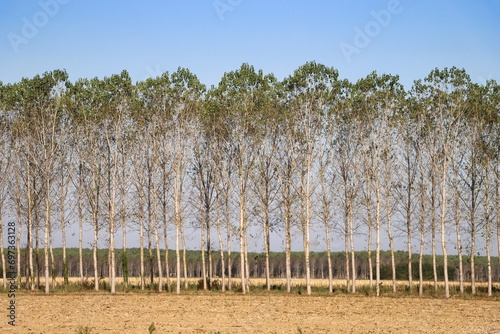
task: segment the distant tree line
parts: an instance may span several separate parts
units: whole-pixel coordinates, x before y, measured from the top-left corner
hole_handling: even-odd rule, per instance
[[[326,252],[310,252],[311,279],[328,279],[328,265]],[[201,250],[187,250],[186,255],[187,278],[202,278]],[[284,252],[269,252],[270,274],[272,278],[286,279],[286,265]],[[250,263],[250,278],[265,278],[266,262],[265,253],[248,252],[248,256]],[[128,248],[126,253],[128,264],[127,269],[130,277],[140,277],[140,248]],[[291,251],[291,278],[300,279],[305,277],[304,258],[304,253]],[[341,252],[331,252],[331,258],[333,269],[333,280],[345,280],[345,255]],[[355,256],[357,277],[364,280],[369,280],[368,251],[357,251]],[[69,277],[79,277],[79,248],[67,248],[67,268]],[[396,274],[399,280],[408,280],[407,262],[408,254],[404,251],[397,251],[395,255],[396,267]],[[381,251],[381,280],[392,280],[391,257],[390,251]],[[92,249],[83,249],[83,270],[86,283],[94,274]],[[478,282],[487,282],[487,257],[479,256],[476,263]],[[423,260],[423,275],[425,281],[432,281],[433,277],[432,255],[424,255]],[[459,281],[459,260],[457,255],[450,255],[449,260],[450,265],[448,269],[451,280]],[[215,279],[220,279],[222,275],[221,258],[218,252],[213,253],[212,270]],[[231,271],[233,277],[237,277],[241,274],[238,264],[241,255],[237,252],[231,252],[232,267],[225,269]],[[105,278],[109,272],[109,262],[99,260],[98,273],[99,278]],[[64,268],[62,262],[56,261],[52,273],[53,279],[63,276]],[[418,254],[412,254],[413,266],[412,279],[418,279]],[[492,267],[493,281],[500,281],[500,266],[495,262]],[[438,254],[438,279],[445,279],[442,264],[442,256]],[[98,249],[98,259],[108,259],[108,249]],[[53,248],[54,258],[62,258],[62,248]],[[117,277],[123,277],[123,266],[116,266]],[[124,256],[122,249],[116,249],[116,257],[121,260]],[[170,249],[169,256],[169,262],[175,262],[175,253]],[[170,268],[170,273],[164,272],[165,276],[175,277],[174,268]],[[21,268],[26,257],[23,248],[21,256]],[[464,276],[466,280],[470,280],[470,271],[466,269]],[[153,271],[156,278],[158,275],[158,269],[153,263]],[[40,262],[38,276],[43,275],[43,269]],[[160,260],[165,261],[163,252]],[[468,261],[469,257],[465,256],[463,260]],[[153,286],[147,286],[150,290]],[[372,272],[376,269],[372,267]]]
[[[117,273],[127,285],[129,275],[139,275],[142,289],[156,277],[159,291],[174,278],[177,294],[190,274],[200,273],[204,289],[209,289],[216,274],[228,279],[228,290],[237,276],[243,293],[249,291],[251,275],[264,274],[267,289],[271,288],[270,277],[276,275],[271,248],[271,233],[279,234],[284,241],[284,275],[290,292],[292,274],[305,277],[306,293],[311,294],[310,278],[319,276],[317,259],[311,252],[311,228],[324,231],[325,262],[320,265],[332,291],[332,278],[344,276],[348,291],[356,292],[356,279],[367,274],[371,287],[379,295],[383,267],[381,235],[388,237],[392,288],[395,292],[399,266],[394,238],[403,235],[406,241],[406,276],[411,290],[416,270],[420,295],[424,289],[424,254],[430,249],[435,290],[442,279],[446,296],[450,296],[449,279],[458,279],[462,293],[467,279],[474,294],[476,281],[485,275],[477,266],[478,241],[485,253],[488,294],[492,294],[494,277],[491,250],[500,246],[500,90],[496,81],[474,84],[464,70],[455,68],[436,69],[405,91],[397,76],[373,73],[354,83],[340,78],[336,69],[309,61],[282,81],[245,63],[236,71],[225,73],[218,85],[207,89],[194,74],[184,68],[133,84],[127,71],[109,77],[69,81],[66,71],[56,70],[11,84],[0,84],[0,218],[8,212],[17,220],[17,283],[33,290],[40,284],[39,273],[44,272],[46,293],[59,265],[66,285],[69,277],[66,230],[71,223],[79,226],[79,257],[77,273],[82,283],[89,273],[84,261],[83,242],[92,243],[92,273],[97,291],[99,275],[109,276],[111,294],[115,292]],[[185,225],[197,226],[201,251],[196,267],[188,268]],[[247,247],[258,238],[264,247],[262,266],[257,272]],[[132,234],[139,239],[139,268],[131,265],[126,238]],[[303,245],[303,258],[298,268],[291,250],[292,239],[299,234]],[[448,252],[451,246],[458,252],[456,276],[450,278],[451,261]],[[343,265],[331,254],[332,242],[344,245]],[[62,255],[54,255],[54,233],[61,235]],[[83,227],[92,227],[93,240],[83,240]],[[355,246],[363,242],[367,257],[362,260]],[[99,256],[99,241],[109,247],[105,258]],[[115,249],[117,236],[122,238],[119,258]],[[235,240],[241,256],[230,254]],[[7,268],[2,238],[2,268]],[[417,262],[411,258],[414,248],[418,254]]]

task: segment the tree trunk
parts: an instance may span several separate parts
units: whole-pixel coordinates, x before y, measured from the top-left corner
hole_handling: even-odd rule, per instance
[[[205,224],[204,220],[205,216],[203,211],[202,198],[201,193],[200,196],[200,216],[201,238],[201,252],[202,270],[203,290],[207,290],[208,286],[207,285],[207,276],[205,250]],[[200,178],[200,192],[201,190],[201,180]]]
[[[246,230],[246,217],[245,219],[245,224],[244,243],[244,251],[245,265],[246,263],[245,270],[245,275],[246,291],[249,292],[250,292],[250,269],[248,257],[248,242]]]
[[[245,195],[243,191],[242,192],[243,186],[243,178],[240,171],[239,183],[240,185],[240,207],[239,205],[240,213],[240,225],[239,229],[240,249],[240,263],[241,283],[242,293],[245,294],[246,292],[246,274],[245,251],[244,234],[246,233],[245,226]]]
[[[110,235],[110,270],[111,268],[110,277],[110,281],[111,293],[113,294],[116,292],[115,283],[116,268],[115,259],[114,234],[114,205],[112,205],[112,209],[110,215],[110,219],[109,221],[110,227],[109,231]]]
[[[376,219],[375,223],[376,233],[376,295],[380,297],[380,287],[381,283],[380,276],[380,219],[381,221],[380,212],[380,208],[381,204],[380,197],[380,187],[377,176],[375,176],[376,182],[375,186],[376,204]]]
[[[145,290],[145,278],[144,243],[144,215],[143,196],[142,185],[137,189],[138,193],[138,214],[139,226],[140,248],[140,282],[141,290]],[[140,182],[142,181],[137,181]]]
[[[459,183],[458,178],[458,167],[454,166],[453,170],[454,180],[454,205],[453,209],[454,213],[454,217],[456,232],[457,243],[457,247],[459,266],[459,290],[462,295],[464,292],[464,286],[463,263],[462,248],[461,235],[460,212],[460,207],[459,203],[460,199]]]
[[[499,268],[500,266],[500,158],[499,160],[500,156],[498,153],[497,156],[495,167],[495,203],[496,223],[496,227],[497,251],[499,263]]]
[[[156,185],[156,181],[153,185],[153,216],[154,232],[156,252],[157,259],[158,273],[158,279],[159,277],[158,286],[158,291],[162,293],[163,287],[163,275],[162,270],[161,251],[161,247],[159,235],[158,218],[158,212],[157,214],[158,206],[158,194]],[[154,178],[154,171],[153,176]]]
[[[180,230],[179,222],[177,222],[176,225],[176,276],[176,293],[180,295],[181,277],[181,273],[180,254],[180,250],[179,243],[180,233],[179,228]]]
[[[431,237],[432,259],[433,270],[434,284],[434,290],[437,291],[438,289],[437,264],[436,259],[436,217],[435,196],[436,198],[435,191],[435,181],[434,168],[432,166],[431,183]],[[432,165],[434,166],[434,161]]]
[[[79,169],[78,174],[79,172],[78,193],[78,210],[79,232],[79,266],[80,284],[84,284],[83,263],[83,166],[81,162],[79,164]]]
[[[472,203],[470,215],[470,223],[471,231],[470,235],[471,239],[470,252],[470,263],[471,283],[471,293],[474,294],[476,293],[475,278],[475,239],[476,235],[475,216],[475,195],[473,191],[472,199]]]
[[[291,211],[290,204],[291,206],[290,202],[286,207],[285,211],[285,231],[286,247],[285,251],[286,255],[286,274],[287,288],[287,292],[290,293],[291,291]]]
[[[122,263],[123,281],[124,287],[128,287],[128,270],[127,247],[127,241],[126,234],[127,236],[126,217],[126,195],[125,188],[127,187],[126,182],[126,175],[125,170],[126,168],[125,155],[122,151],[122,178],[120,187],[121,191],[121,218],[122,240]]]
[[[205,210],[204,217],[206,225],[207,231],[206,229],[207,237],[207,244],[208,268],[208,287],[211,291],[212,288],[213,274],[212,251],[211,244],[211,234],[210,213],[210,203],[208,198],[206,198],[205,205]]]
[[[22,282],[21,259],[21,246],[22,228],[23,224],[22,224],[21,201],[21,192],[20,179],[19,181],[20,176],[17,168],[15,174],[15,179],[16,189],[14,193],[14,197],[16,209],[17,217],[17,225],[18,227],[16,243],[17,250],[17,274],[16,276],[17,286],[20,287],[22,286]],[[28,230],[29,234],[29,224],[27,224]]]
[[[220,210],[219,196],[216,196],[217,224],[217,231],[219,244],[221,261],[221,286],[222,292],[225,292],[225,267],[224,254],[224,250],[221,231]]]
[[[98,250],[98,229],[99,231],[97,212],[93,212],[93,218],[94,236],[93,253],[94,275],[94,287],[95,291],[99,291],[99,285],[98,266],[98,260],[97,256]]]
[[[32,212],[34,206],[33,203],[31,183],[30,177],[31,175],[31,166],[29,162],[27,162],[27,209],[28,213],[27,228],[28,229],[27,233],[28,245],[28,262],[29,269],[27,273],[28,275],[28,280],[27,284],[29,285],[31,290],[34,291],[35,289],[35,278],[33,258],[33,210]]]
[[[40,224],[38,206],[36,200],[35,202],[34,212],[35,226],[35,232],[34,230],[35,236],[35,271],[34,275],[36,276],[36,280],[35,285],[36,289],[40,289],[40,274],[44,271],[40,267],[40,238],[39,234],[40,232]]]
[[[154,281],[154,272],[152,243],[153,237],[153,221],[152,216],[153,214],[151,194],[152,195],[153,182],[154,182],[152,173],[153,167],[148,159],[147,164],[148,173],[147,196],[147,212],[148,216],[147,225],[148,249],[149,276],[150,285],[150,289],[153,289]]]
[[[51,283],[53,290],[56,286],[56,274],[54,257],[53,246],[53,239],[52,226],[50,226],[49,229],[49,260],[50,270]]]
[[[330,236],[329,217],[329,213],[328,202],[326,196],[326,190],[323,185],[323,220],[325,231],[325,235],[327,250],[327,254],[328,276],[328,285],[329,293],[333,293],[333,274],[331,256],[331,243]],[[322,180],[322,184],[324,185],[324,180]]]
[[[349,293],[350,290],[350,271],[349,248],[349,207],[347,203],[347,195],[346,197],[345,195],[344,199],[346,203],[344,203],[344,242],[345,264],[345,270],[346,288]]]
[[[413,179],[411,173],[411,163],[410,152],[407,153],[406,164],[407,177],[408,183],[407,182],[406,205],[406,223],[407,241],[408,263],[408,278],[409,292],[411,293],[413,289],[412,264],[412,232],[411,209],[412,201]]]
[[[352,208],[353,204],[351,201],[349,213],[349,233],[350,235],[351,253],[352,277],[352,293],[356,293],[356,266],[355,257],[354,236],[354,227],[353,206]],[[352,201],[352,196],[350,194],[350,196],[349,200]]]
[[[396,293],[396,268],[394,250],[394,245],[392,229],[392,208],[390,200],[390,196],[392,189],[391,171],[389,169],[389,161],[385,161],[385,176],[386,197],[385,195],[386,203],[386,209],[387,229],[391,258],[392,283],[392,287],[393,293]]]
[[[226,218],[227,242],[228,264],[227,266],[228,268],[228,290],[231,291],[232,287],[232,270],[231,249],[231,226],[230,219],[229,194],[229,189],[225,190],[225,207],[224,205]]]
[[[423,260],[425,241],[425,200],[423,197],[421,200],[421,208],[420,229],[420,239],[419,260],[419,296],[423,296]],[[424,195],[421,196],[424,197]]]
[[[423,260],[425,241],[425,225],[426,203],[426,193],[427,185],[425,181],[424,169],[423,154],[419,151],[418,155],[419,159],[420,171],[420,185],[419,183],[420,191],[420,238],[419,261],[419,296],[422,297],[423,295]]]
[[[170,289],[170,275],[169,258],[168,260],[169,254],[169,250],[167,234],[167,221],[166,208],[164,207],[163,225],[163,229],[164,233],[163,236],[165,248],[164,252],[165,262],[165,273],[166,277],[167,291],[171,290]]]
[[[291,224],[292,214],[291,210],[292,202],[291,195],[292,163],[290,158],[284,162],[283,173],[281,177],[281,183],[283,202],[285,233],[285,268],[286,276],[287,292],[290,293],[291,291]]]
[[[267,291],[271,291],[270,270],[270,261],[269,257],[270,249],[270,244],[269,215],[269,210],[268,203],[266,203],[264,210],[264,222],[265,220],[264,229],[264,233],[265,255],[265,267],[266,283],[266,287]],[[268,195],[266,195],[266,202],[268,199]]]
[[[181,224],[181,233],[183,252],[183,266],[184,282],[184,286],[187,291],[188,287],[187,265],[187,253],[186,241],[185,237],[184,224]]]
[[[115,280],[116,270],[115,257],[114,234],[115,207],[114,201],[116,197],[115,195],[116,187],[116,166],[117,162],[115,160],[113,168],[112,181],[111,195],[109,201],[109,237],[110,259],[110,288],[112,294],[116,293]]]
[[[395,259],[394,244],[392,230],[391,221],[391,217],[392,211],[390,208],[388,211],[387,221],[388,225],[388,235],[390,247],[391,259],[392,279],[392,288],[394,293],[396,293],[396,268]]]
[[[67,189],[66,183],[64,179],[64,170],[65,169],[61,168],[61,193],[60,197],[61,217],[61,231],[62,237],[63,267],[63,271],[64,285],[69,285],[68,270],[67,258],[66,251],[66,233],[65,228],[66,224],[65,219],[66,221],[65,214],[65,201],[66,197]]]
[[[373,225],[373,221],[371,211],[371,198],[369,201],[367,198],[367,205],[366,203],[367,210],[368,232],[368,245],[367,249],[368,253],[369,278],[369,285],[371,291],[373,288],[373,272],[372,253]]]
[[[447,164],[446,162],[448,158],[445,143],[443,162],[441,193],[441,243],[443,255],[444,278],[445,284],[445,297],[448,298],[450,297],[449,285],[448,274],[448,262],[446,242],[446,232],[445,228],[446,210],[446,202],[447,198],[446,194],[447,178]]]
[[[45,293],[48,294],[50,289],[49,286],[49,275],[50,271],[49,266],[49,249],[48,251],[49,243],[49,230],[51,225],[50,218],[51,211],[50,208],[50,185],[49,176],[47,175],[46,185],[46,189],[47,193],[45,203],[45,215],[44,238],[44,258],[45,280]]]
[[[485,231],[485,235],[487,262],[488,288],[488,296],[492,297],[492,278],[491,255],[491,229],[490,206],[490,195],[489,172],[489,168],[487,167],[485,168],[484,183],[484,206],[485,206],[484,210]],[[486,165],[489,166],[490,162],[489,160]]]

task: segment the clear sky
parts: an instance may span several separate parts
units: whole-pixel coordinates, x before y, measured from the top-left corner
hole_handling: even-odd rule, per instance
[[[408,89],[414,80],[423,78],[433,69],[455,66],[466,69],[473,81],[483,83],[488,79],[500,80],[500,1],[494,0],[370,0],[158,0],[130,1],[126,0],[0,0],[0,81],[11,83],[55,69],[67,69],[71,79],[111,76],[127,69],[135,82],[167,71],[173,72],[180,66],[187,67],[209,86],[217,83],[225,72],[237,69],[244,61],[283,79],[304,63],[313,60],[339,69],[340,77],[355,81],[374,71],[400,75],[402,82]]]
[[[377,0],[367,1],[341,0],[147,0],[141,1],[109,0],[0,0],[0,81],[10,83],[55,69],[66,69],[72,79],[110,76],[127,69],[135,82],[167,71],[174,71],[180,66],[189,68],[206,85],[217,84],[224,72],[236,70],[244,61],[267,73],[273,73],[280,79],[292,74],[295,69],[306,62],[313,60],[338,69],[341,77],[354,81],[374,71],[400,75],[402,83],[409,88],[415,79],[423,78],[435,67],[441,68],[455,66],[466,69],[473,81],[483,83],[488,79],[500,80],[500,1],[490,0],[463,1],[459,0],[428,1],[422,0]]]

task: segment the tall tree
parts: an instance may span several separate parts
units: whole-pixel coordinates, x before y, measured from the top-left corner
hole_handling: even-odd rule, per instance
[[[293,128],[289,129],[289,139],[293,151],[292,158],[293,165],[300,170],[298,189],[301,194],[301,225],[303,234],[307,293],[311,294],[310,244],[310,227],[312,220],[312,209],[314,190],[313,170],[319,147],[318,142],[321,132],[322,123],[324,114],[329,112],[332,102],[332,97],[338,90],[338,72],[334,69],[310,61],[297,69],[292,76],[285,79],[288,97],[287,105],[293,121]]]
[[[446,227],[447,195],[449,166],[448,162],[450,158],[451,149],[455,144],[459,127],[457,126],[464,115],[467,97],[470,85],[470,79],[464,71],[456,68],[446,69],[442,70],[434,69],[424,81],[423,93],[428,102],[428,115],[434,127],[434,139],[437,144],[435,153],[436,165],[439,167],[434,171],[437,173],[436,178],[439,182],[440,202],[440,223],[441,245],[443,256],[443,260],[445,291],[445,295],[448,299],[450,295],[449,289],[448,266],[448,262],[446,240]],[[471,184],[475,184],[475,172],[474,175],[474,180]]]
[[[263,242],[264,246],[266,289],[271,290],[270,256],[271,242],[271,222],[274,209],[274,203],[279,190],[276,183],[278,174],[276,165],[278,146],[279,134],[277,125],[280,106],[277,99],[279,92],[274,93],[278,86],[275,78],[270,77],[267,89],[267,94],[263,95],[260,104],[259,116],[255,135],[258,137],[256,143],[256,154],[255,169],[253,175],[253,188],[259,209],[262,228],[264,238]]]
[[[255,160],[256,120],[259,115],[259,107],[265,104],[266,94],[269,90],[269,86],[274,77],[264,75],[262,71],[256,72],[252,66],[243,63],[239,70],[227,73],[223,77],[217,88],[212,91],[211,96],[215,103],[213,107],[214,112],[220,114],[226,128],[230,131],[229,134],[237,172],[237,186],[233,188],[237,190],[239,201],[239,225],[241,285],[243,293],[247,292],[249,287],[249,276],[247,228],[247,199],[251,173],[253,169]]]
[[[405,223],[407,250],[408,284],[409,290],[413,291],[413,275],[412,258],[413,250],[412,243],[414,230],[413,221],[418,204],[416,190],[417,182],[418,164],[417,157],[418,139],[417,128],[414,126],[417,121],[414,111],[410,106],[411,102],[407,100],[404,107],[402,107],[398,113],[398,133],[401,140],[397,140],[400,154],[397,154],[398,165],[397,169],[402,171],[398,175],[398,185],[396,189],[401,214],[405,216]]]
[[[393,206],[392,198],[393,184],[391,167],[394,160],[394,156],[392,144],[394,140],[393,119],[401,107],[404,91],[397,76],[385,75],[378,76],[375,71],[366,78],[359,80],[356,85],[357,103],[362,111],[360,118],[366,126],[363,149],[366,161],[368,165],[364,170],[369,174],[365,176],[369,180],[371,187],[371,193],[375,195],[375,222],[376,244],[376,294],[380,296],[380,238],[382,217],[381,212],[382,205],[385,207],[385,213],[391,258],[391,262],[393,286],[393,292],[395,288],[396,275],[394,247],[391,222]],[[383,204],[382,196],[386,196]]]
[[[3,277],[3,288],[7,288],[7,279],[6,274],[7,274],[4,248],[3,215],[3,211],[8,195],[8,182],[7,182],[10,170],[11,156],[11,149],[9,146],[9,119],[5,104],[5,99],[4,94],[6,93],[1,80],[0,82],[0,252]]]
[[[190,158],[188,149],[193,128],[193,120],[197,113],[201,107],[201,97],[205,90],[205,86],[200,83],[196,76],[188,70],[180,67],[176,72],[171,75],[171,89],[168,102],[170,115],[169,119],[171,126],[169,129],[170,136],[167,147],[171,150],[172,167],[174,182],[174,197],[176,240],[177,276],[177,286],[176,291],[180,294],[180,267],[179,238],[182,237],[183,249],[184,280],[186,289],[187,286],[186,250],[184,232],[184,221],[183,194],[184,180],[186,175],[188,162]]]
[[[60,100],[68,74],[63,71],[45,72],[42,76],[37,75],[32,79],[23,79],[20,85],[16,87],[17,91],[11,102],[13,106],[18,108],[19,119],[23,123],[18,123],[18,134],[26,140],[27,165],[37,169],[32,171],[37,173],[37,178],[28,181],[28,192],[39,184],[39,192],[32,198],[29,194],[28,201],[28,212],[35,212],[36,230],[36,236],[38,236],[39,218],[38,204],[44,203],[44,258],[45,280],[45,292],[49,294],[49,231],[51,227],[52,201],[52,182],[59,142],[58,141],[59,123],[62,111]],[[31,236],[31,228],[27,236]],[[29,214],[28,221],[32,220]],[[33,188],[30,187],[33,181]],[[32,272],[31,263],[30,270]]]

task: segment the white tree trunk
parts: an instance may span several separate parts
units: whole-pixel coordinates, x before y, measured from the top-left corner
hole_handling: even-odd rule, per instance
[[[159,233],[158,220],[158,216],[157,212],[158,208],[158,194],[157,192],[156,181],[153,185],[153,218],[155,243],[157,260],[158,272],[159,278],[158,287],[158,291],[162,293],[163,287],[163,279],[161,255],[161,247]]]
[[[499,263],[499,267],[500,265],[500,160],[498,154],[495,165],[495,203],[496,223],[496,227],[497,251]]]
[[[140,249],[140,282],[141,290],[145,290],[145,274],[144,251],[144,221],[143,192],[142,185],[138,190],[138,213],[139,227]]]
[[[446,217],[445,218],[446,212],[446,204],[447,198],[446,194],[447,180],[447,166],[446,162],[448,157],[447,156],[446,147],[443,159],[443,163],[441,193],[441,243],[443,255],[444,276],[445,286],[445,297],[448,298],[450,297],[449,285],[448,274],[448,262],[446,242],[446,231],[445,227]]]
[[[240,216],[239,236],[240,242],[240,263],[241,283],[242,293],[245,294],[246,292],[246,273],[245,250],[245,241],[244,234],[246,233],[245,218],[245,195],[243,191],[242,192],[243,186],[243,177],[241,171],[240,174],[239,180],[240,188],[240,206],[239,204]]]
[[[50,182],[47,178],[46,185],[47,193],[45,204],[45,216],[44,239],[44,258],[45,280],[45,293],[48,294],[50,289],[49,286],[49,271],[50,273],[49,264],[49,251],[48,253],[49,240],[50,218],[50,197],[48,194],[50,194]]]
[[[201,239],[201,252],[202,270],[203,290],[207,290],[207,277],[206,272],[207,274],[206,266],[205,245],[205,231],[204,214],[201,195],[200,196],[200,209],[199,207],[200,215]],[[200,190],[201,188],[201,178],[200,180]]]
[[[220,205],[218,196],[216,196],[216,200],[217,220],[216,222],[217,226],[217,232],[219,244],[221,261],[221,286],[222,292],[225,292],[225,269],[224,252],[224,248],[221,231],[222,230],[221,226],[220,215]]]
[[[434,173],[435,169],[433,164],[431,178],[431,237],[432,259],[433,270],[434,282],[434,290],[437,291],[438,289],[437,266],[436,255],[436,217],[435,196],[436,198],[435,191],[435,175]]]
[[[464,292],[464,282],[463,267],[462,244],[461,238],[460,209],[460,195],[458,179],[458,167],[454,165],[453,169],[454,181],[454,206],[453,208],[456,233],[457,247],[459,266],[459,290],[462,295]]]
[[[231,249],[231,225],[230,218],[229,197],[229,190],[228,190],[226,191],[225,192],[225,207],[224,205],[225,210],[226,220],[227,240],[228,266],[227,264],[228,270],[228,290],[231,291],[232,287],[232,270]]]
[[[350,237],[351,255],[352,277],[352,282],[351,286],[352,290],[351,289],[352,293],[356,293],[356,266],[355,257],[354,236],[354,223],[353,210],[352,205],[355,203],[351,203],[350,205],[349,214],[349,233]],[[351,195],[349,199],[351,202],[352,200]]]
[[[484,184],[484,208],[485,234],[487,262],[488,289],[488,296],[492,296],[492,289],[493,291],[492,282],[492,278],[491,255],[491,229],[490,206],[490,195],[489,172],[489,168],[485,167]],[[487,161],[488,165],[489,165],[490,161]]]
[[[182,241],[183,255],[183,268],[184,282],[184,286],[187,291],[188,287],[187,265],[187,250],[186,241],[185,237],[184,224],[181,224],[180,228]]]
[[[79,266],[80,284],[84,284],[83,263],[83,188],[83,176],[82,163],[79,164],[79,169],[78,174],[79,172],[78,193],[78,211],[79,233]]]
[[[380,209],[381,205],[380,194],[380,187],[377,176],[375,176],[375,182],[376,208],[375,226],[376,232],[376,295],[380,297],[380,287],[381,283],[380,276],[380,236],[381,230],[380,232],[381,218]]]
[[[98,260],[97,256],[98,248],[98,229],[99,231],[98,223],[97,212],[93,212],[93,227],[94,231],[93,250],[93,255],[94,277],[94,287],[95,291],[99,291],[99,286],[98,265]]]

